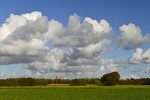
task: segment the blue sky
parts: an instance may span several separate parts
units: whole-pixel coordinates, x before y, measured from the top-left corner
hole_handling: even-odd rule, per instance
[[[132,58],[132,54],[135,52],[137,48],[141,48],[144,52],[150,48],[150,42],[146,43],[143,43],[143,45],[139,45],[134,48],[127,50],[125,49],[121,46],[117,46],[116,44],[117,38],[120,34],[121,33],[119,29],[120,26],[125,25],[129,25],[127,24],[132,23],[136,26],[139,26],[142,32],[142,34],[143,38],[146,34],[150,34],[150,28],[149,30],[150,22],[150,15],[149,11],[150,9],[150,5],[149,7],[150,1],[148,0],[123,0],[110,0],[76,0],[72,1],[68,0],[21,0],[23,1],[17,0],[12,0],[14,1],[6,0],[1,0],[0,7],[0,23],[1,27],[2,25],[8,17],[9,18],[10,14],[19,15],[34,12],[32,11],[37,11],[41,12],[43,16],[47,16],[47,17],[50,22],[53,18],[54,19],[62,24],[64,28],[67,27],[68,23],[69,16],[73,15],[75,12],[79,17],[80,15],[81,22],[85,20],[83,19],[86,17],[93,18],[91,19],[96,20],[99,22],[103,19],[107,21],[110,25],[115,33],[115,34],[111,35],[109,39],[111,40],[111,44],[104,47],[108,48],[112,47],[114,49],[110,51],[100,54],[103,59],[114,59],[114,56],[116,56],[117,62],[121,61],[121,59],[125,59],[128,60]],[[123,77],[128,77],[132,76],[139,77],[149,77],[150,70],[146,73],[145,74],[146,67],[150,67],[150,63],[141,63],[139,64],[128,64],[129,68],[124,69],[122,67],[120,72]],[[40,77],[44,74],[38,70],[34,71],[29,69],[33,69],[28,67],[27,69],[23,67],[24,63],[11,63],[13,64],[0,65],[0,73],[4,72],[6,74],[5,77],[11,77],[12,73],[19,72],[25,73],[26,69],[27,70],[33,74],[37,72],[39,72],[41,76],[38,77]],[[140,71],[136,72],[133,73],[132,70],[138,66],[140,66]],[[65,46],[61,47],[62,48],[56,47],[57,48],[61,49],[67,52],[69,47]],[[52,40],[48,40],[50,41],[45,45],[51,48],[52,44]],[[60,74],[61,75],[65,73],[66,72],[56,71],[56,74]],[[53,73],[53,71],[49,71],[48,73]],[[133,38],[136,40],[137,37]],[[17,77],[19,77],[19,73]],[[99,72],[102,74],[104,73]]]

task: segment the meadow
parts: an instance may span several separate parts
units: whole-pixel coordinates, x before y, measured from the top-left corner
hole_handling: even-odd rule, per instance
[[[13,87],[0,87],[0,100],[150,100],[150,86],[142,85],[144,86],[138,85],[120,85],[118,86],[57,86],[53,87],[47,86],[29,86],[19,87],[21,86]]]

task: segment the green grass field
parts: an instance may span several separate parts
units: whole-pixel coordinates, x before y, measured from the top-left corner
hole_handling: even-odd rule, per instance
[[[40,86],[35,86],[31,87],[0,87],[0,100],[150,100],[150,86],[98,86],[94,87],[80,86],[73,86],[63,87],[65,86],[60,87],[56,87]]]

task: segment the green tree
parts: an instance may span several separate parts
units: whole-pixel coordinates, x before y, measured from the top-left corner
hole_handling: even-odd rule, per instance
[[[34,86],[35,84],[35,80],[33,78],[27,77],[29,78],[19,78],[18,81],[19,86]]]
[[[35,81],[35,85],[40,86],[49,84],[48,83],[48,79],[40,78],[34,79]]]
[[[88,84],[95,84],[99,86],[100,85],[102,85],[99,79],[90,79]]]
[[[87,80],[85,79],[74,79],[71,81],[71,85],[78,85],[81,86],[79,85],[83,86],[87,84]]]
[[[119,81],[120,76],[118,72],[114,72],[106,74],[101,77],[101,81],[105,86],[116,85]]]

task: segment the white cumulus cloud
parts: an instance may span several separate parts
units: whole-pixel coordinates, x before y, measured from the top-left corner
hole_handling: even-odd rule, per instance
[[[123,25],[119,27],[120,31],[121,31],[121,35],[117,37],[117,42],[115,43],[119,46],[123,47],[125,49],[133,49],[147,43],[150,43],[150,34],[147,34],[147,35],[143,37],[142,34],[142,32],[140,28],[140,27],[134,25],[136,24],[131,23],[127,25]]]
[[[25,63],[29,63],[35,61],[45,54],[49,51],[49,49],[46,45],[46,40],[44,40],[44,35],[48,32],[48,28],[49,22],[46,16],[42,16],[42,13],[37,11],[33,12],[20,15],[18,15],[10,14],[10,17],[6,19],[6,21],[0,28],[0,50],[0,64],[6,64]]]
[[[138,48],[137,47],[136,52],[133,53],[131,58],[129,59],[129,63],[134,64],[142,64],[142,63],[146,64],[150,64],[150,49],[147,49],[144,53],[142,48]]]
[[[85,17],[85,18],[82,23],[80,20],[80,17],[75,14],[69,17],[69,21],[68,26],[64,28],[60,31],[55,33],[55,34],[52,40],[53,40],[53,45],[59,47],[82,47],[87,46],[91,44],[95,44],[98,43],[103,40],[107,38],[112,34],[113,34],[113,30],[112,29],[107,21],[103,19],[99,22],[88,17]]]

